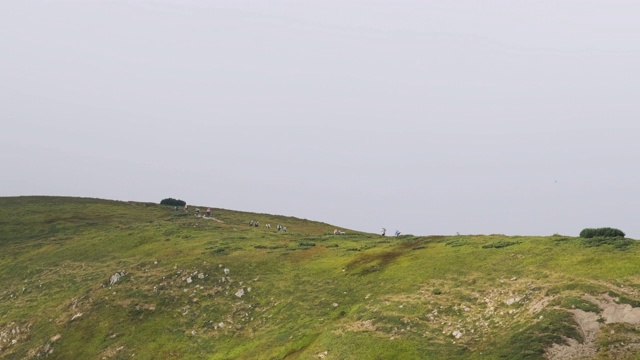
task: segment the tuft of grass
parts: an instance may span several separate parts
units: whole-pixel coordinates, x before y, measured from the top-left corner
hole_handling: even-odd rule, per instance
[[[497,354],[496,358],[514,359],[541,359],[544,354],[545,350],[554,344],[566,344],[565,338],[572,338],[582,343],[583,337],[577,329],[577,324],[573,318],[568,312],[560,310],[545,310],[536,314],[537,318],[533,323],[522,326],[509,336],[505,342],[496,344],[497,346],[501,346],[501,351]]]
[[[633,299],[630,298],[613,291],[607,291],[608,295],[612,297],[618,304],[626,304],[630,305],[635,308],[636,308],[640,307],[640,301]]]
[[[603,291],[603,287],[587,283],[579,282],[563,282],[565,283],[560,283],[548,288],[546,292],[546,296],[553,296],[558,295],[564,292],[576,292],[576,291],[588,294],[595,295]]]
[[[581,238],[581,242],[584,246],[589,247],[598,247],[608,245],[615,249],[622,250],[626,250],[636,243],[636,241],[632,239],[621,237],[593,237],[589,238]]]
[[[466,239],[461,239],[455,238],[445,242],[446,245],[452,247],[457,247],[464,246],[468,244],[468,240]]]
[[[573,297],[565,297],[557,301],[555,304],[565,309],[579,309],[587,312],[591,312],[599,314],[601,310],[597,305],[589,301],[579,297]]]
[[[489,248],[502,248],[511,246],[519,244],[519,242],[514,241],[500,240],[502,241],[498,241],[491,243],[483,245],[482,248],[488,249]]]

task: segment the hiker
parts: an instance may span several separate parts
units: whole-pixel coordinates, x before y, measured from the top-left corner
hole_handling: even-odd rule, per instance
[[[188,206],[186,203],[184,206],[184,211],[187,212],[188,212]]]
[[[385,236],[386,234],[386,228],[382,228],[381,236]]]
[[[265,225],[265,228],[269,228],[270,230],[271,226],[269,223]]]
[[[252,228],[254,226],[254,222],[252,219],[249,224]]]
[[[257,220],[254,225],[255,227],[259,227],[259,223]]]
[[[287,229],[286,226],[285,226],[282,228],[284,233],[285,231],[286,233]]]
[[[277,224],[277,227],[276,228],[278,232],[281,230],[281,225]]]
[[[206,213],[206,217],[210,217],[211,215],[211,208],[207,208],[205,215]]]
[[[200,212],[200,209],[198,208],[196,208],[195,211],[196,216],[198,216]]]
[[[176,205],[174,208],[174,211],[178,211],[179,209],[180,208]]]
[[[336,235],[340,234],[339,233],[339,230],[338,229],[334,229],[334,230],[333,234]]]
[[[396,229],[395,236],[398,237],[401,233],[401,232],[397,230]]]

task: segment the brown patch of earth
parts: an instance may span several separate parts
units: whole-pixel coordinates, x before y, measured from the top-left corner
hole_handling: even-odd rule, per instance
[[[570,311],[578,325],[578,329],[583,336],[584,340],[582,344],[574,339],[565,339],[566,345],[555,344],[545,352],[545,357],[550,360],[583,359],[592,358],[596,356],[597,348],[595,341],[600,331],[602,320],[606,324],[610,324],[621,323],[633,325],[640,325],[640,308],[635,308],[628,304],[617,304],[611,296],[604,294],[600,299],[590,295],[584,295],[583,298],[595,304],[601,309],[601,313],[598,314],[577,309]],[[624,349],[618,348],[614,349],[617,355],[607,354],[612,358],[624,357],[633,352],[638,350],[638,344],[629,343]]]

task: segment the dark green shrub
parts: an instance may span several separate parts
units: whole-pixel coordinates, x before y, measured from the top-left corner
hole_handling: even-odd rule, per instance
[[[186,205],[186,201],[170,198],[165,198],[159,203],[162,205],[180,206],[184,206]]]
[[[604,228],[586,228],[581,231],[579,235],[582,238],[607,237],[624,237],[625,233],[618,229],[606,227]]]

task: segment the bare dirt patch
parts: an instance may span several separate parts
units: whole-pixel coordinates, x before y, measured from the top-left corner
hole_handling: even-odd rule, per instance
[[[548,306],[550,302],[551,302],[557,297],[553,296],[544,296],[544,297],[537,299],[533,301],[529,304],[529,311],[531,314],[535,314],[539,312]]]
[[[617,304],[614,298],[605,293],[600,300],[592,296],[586,295],[585,298],[599,306],[602,310],[602,317],[605,321],[606,324],[615,323],[625,323],[635,325],[640,324],[640,308],[635,308],[628,304]]]
[[[375,332],[376,330],[377,329],[372,320],[367,320],[365,321],[357,321],[353,323],[349,324],[345,327],[346,330],[354,332]]]
[[[578,325],[578,328],[584,338],[583,344],[573,339],[564,339],[567,343],[563,345],[555,344],[545,352],[545,357],[551,360],[580,359],[591,358],[595,356],[598,349],[596,341],[601,334],[602,323],[607,324],[628,324],[634,326],[640,325],[640,308],[635,308],[628,304],[617,304],[614,298],[605,293],[599,297],[585,294],[582,298],[595,304],[601,309],[601,313],[586,312],[578,309],[570,310]],[[623,343],[611,349],[607,355],[610,358],[618,358],[629,354],[638,350],[638,343]]]

